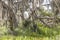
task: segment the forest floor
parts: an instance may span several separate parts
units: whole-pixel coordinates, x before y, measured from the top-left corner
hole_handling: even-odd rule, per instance
[[[29,29],[22,30],[24,29],[19,29],[18,34],[17,36],[6,34],[8,35],[4,35],[2,33],[6,32],[7,29],[5,27],[1,27],[0,30],[0,34],[1,34],[3,35],[0,35],[0,40],[60,40],[60,28],[58,29],[54,28],[56,29],[52,29],[45,27],[39,27],[40,29],[41,34],[40,32],[40,34],[36,33],[34,33],[28,30]],[[60,26],[59,25],[59,27],[60,27]],[[38,30],[38,32],[39,32],[39,31]],[[19,34],[19,32],[20,32],[20,33]],[[51,36],[52,35],[54,36]]]
[[[53,38],[45,37],[38,37],[26,36],[13,36],[9,35],[11,36],[4,36],[0,37],[0,40],[60,40],[60,36],[52,37]]]

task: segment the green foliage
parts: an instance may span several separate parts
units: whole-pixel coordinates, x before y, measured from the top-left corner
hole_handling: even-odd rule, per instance
[[[25,36],[13,36],[9,35],[11,36],[7,35],[9,36],[4,36],[0,37],[0,40],[57,40],[53,37],[54,38],[42,37],[37,37]]]
[[[39,29],[42,31],[40,31],[43,36],[47,36],[50,37],[55,36],[60,33],[59,32],[56,28],[50,28],[45,26],[39,22],[38,24],[37,22]]]
[[[5,27],[0,27],[0,35],[4,35],[8,33],[7,32],[8,29],[4,26]]]
[[[53,12],[49,11],[47,11],[42,8],[43,9],[41,9],[38,11],[36,12],[39,13],[40,15],[52,17],[54,14]]]
[[[15,36],[10,35],[12,34],[5,35],[7,36],[2,36],[0,39],[1,40],[50,40],[51,37],[51,40],[55,40],[56,34],[57,36],[59,32],[55,27],[53,28],[49,28],[43,25],[40,21],[36,21],[37,26],[38,28],[37,27],[37,32],[33,32],[31,28],[28,28],[32,26],[29,24],[30,22],[31,21],[27,22],[29,25],[25,24],[27,25],[26,29],[25,27],[17,27],[15,30],[15,32],[18,34]],[[2,27],[0,30],[1,32],[6,33],[7,33],[7,28],[6,27]],[[25,21],[25,23],[26,23],[26,22]]]
[[[51,16],[49,17],[53,16],[53,13],[45,11],[44,12],[43,10],[42,15],[47,16]]]

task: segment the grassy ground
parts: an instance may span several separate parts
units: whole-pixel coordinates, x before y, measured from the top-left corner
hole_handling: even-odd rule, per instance
[[[20,34],[16,36],[12,35],[2,35],[0,36],[0,40],[60,40],[59,38],[60,36],[58,34],[57,30],[47,28],[41,27],[40,28],[41,32],[40,30],[41,33],[40,34],[32,32],[26,29],[25,31],[21,29],[20,30],[18,33]],[[3,31],[2,34],[4,31],[6,29],[2,30],[4,28],[1,28],[1,31]],[[52,35],[52,36],[51,37],[51,35]],[[56,37],[56,35],[57,35],[57,36]]]
[[[38,37],[26,36],[2,36],[1,38],[0,36],[0,40],[56,40],[56,38],[52,37],[53,38],[45,37]]]
[[[17,36],[11,35],[13,34],[9,35],[10,34],[5,35],[4,33],[7,33],[7,31],[6,27],[0,27],[0,40],[60,40],[60,28],[53,28],[43,27],[43,25],[39,24],[38,23],[39,31],[35,32],[33,32],[27,28],[19,28],[15,29],[17,30],[16,34],[17,33],[19,34]],[[60,27],[60,26],[59,25],[59,27]],[[40,33],[39,34],[39,32],[40,32]]]

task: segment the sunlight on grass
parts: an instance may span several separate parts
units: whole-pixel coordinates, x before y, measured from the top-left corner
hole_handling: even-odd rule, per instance
[[[16,36],[18,37],[14,36],[2,36],[0,39],[1,40],[54,40],[54,38],[42,37],[36,37],[24,36]]]
[[[32,32],[31,29],[24,28],[26,29],[22,28],[24,29],[20,28],[14,29],[18,32],[15,32],[19,34],[16,36],[15,36],[8,34],[4,36],[4,33],[3,36],[0,37],[0,40],[57,40],[58,36],[56,38],[56,34],[57,36],[59,31],[55,28],[56,29],[54,29],[46,27],[42,24],[38,23],[37,24],[37,25],[39,29],[37,32]],[[7,32],[5,33],[7,33],[8,28],[7,30],[6,27],[0,27],[0,31],[3,33]],[[1,32],[0,34],[1,36]],[[40,33],[39,34],[39,32],[40,32]]]

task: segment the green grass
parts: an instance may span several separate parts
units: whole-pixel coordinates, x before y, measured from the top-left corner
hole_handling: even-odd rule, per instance
[[[60,29],[57,30],[57,28],[48,28],[48,27],[46,27],[42,24],[40,22],[36,24],[38,25],[39,30],[36,32],[32,32],[31,29],[28,29],[28,28],[18,28],[16,29],[16,33],[18,33],[18,35],[17,36],[11,35],[11,34],[4,35],[4,33],[7,33],[7,31],[8,29],[6,27],[0,27],[0,31],[1,33],[0,33],[1,36],[0,36],[0,40],[57,40],[58,36],[55,35],[60,35]],[[39,32],[41,32],[39,33]],[[60,26],[59,26],[60,27]],[[2,35],[1,35],[2,34]],[[60,39],[59,40],[60,40]]]
[[[18,30],[18,35],[16,36],[11,35],[7,34],[9,35],[4,35],[0,37],[0,40],[56,40],[56,37],[57,31],[56,31],[52,29],[41,27],[40,26],[41,34],[35,33],[30,31],[26,29],[24,32],[24,30],[20,29],[21,30],[23,31],[21,31],[19,32]],[[52,34],[53,36],[51,36]],[[52,32],[52,30],[53,30],[53,31]],[[48,32],[48,33],[47,34],[47,32]],[[42,36],[41,37],[41,35],[42,35]],[[54,35],[55,35],[56,36],[54,36]]]
[[[43,37],[38,37],[26,36],[2,36],[1,38],[0,36],[0,40],[55,40],[54,36],[53,38]]]

